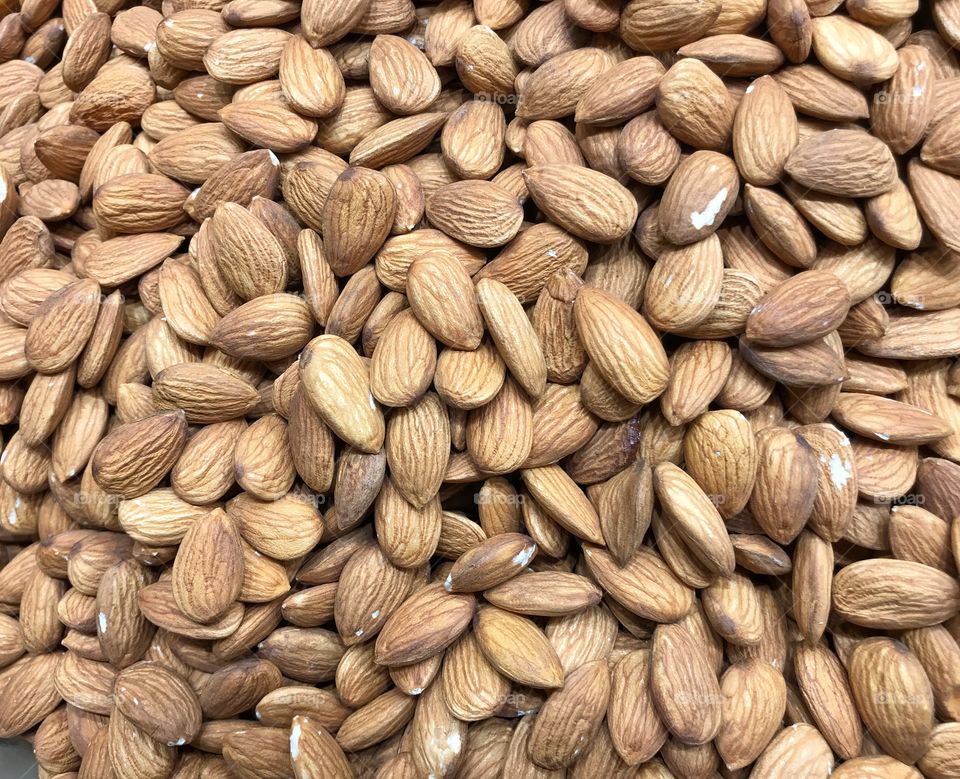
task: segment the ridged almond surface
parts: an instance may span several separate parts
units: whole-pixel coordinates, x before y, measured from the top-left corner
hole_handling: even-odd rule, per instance
[[[841,393],[832,412],[837,421],[848,429],[860,435],[880,441],[908,445],[913,445],[931,442],[950,434],[952,429],[944,420],[924,409],[884,397],[863,393]]]
[[[524,180],[534,201],[550,220],[578,237],[599,243],[611,243],[623,237],[632,227],[637,218],[638,208],[633,195],[620,183],[602,173],[574,165],[554,164],[528,168],[523,172]]]
[[[452,254],[444,251],[431,251],[414,261],[407,274],[407,291],[410,304],[420,323],[435,337],[452,348],[472,351],[478,347],[484,331],[483,322],[472,285],[464,268]]]
[[[702,239],[688,245],[665,248],[659,256],[648,277],[644,289],[643,312],[658,329],[674,332],[688,330],[702,323],[716,307],[720,299],[724,277],[723,256],[720,242],[716,235],[707,235]]]
[[[764,296],[751,311],[747,321],[746,335],[751,340],[766,346],[782,347],[795,345],[821,337],[836,329],[846,316],[849,309],[849,297],[845,286],[835,275],[827,271],[810,270],[799,273],[779,285]]]
[[[918,759],[926,750],[935,723],[933,696],[929,681],[918,660],[905,645],[890,638],[876,637],[863,640],[853,650],[847,663],[853,697],[864,722],[871,734],[888,754],[909,764]]]
[[[691,633],[679,625],[659,625],[654,633],[651,649],[651,689],[655,706],[666,728],[684,744],[696,745],[708,742],[716,736],[722,724],[722,697],[719,683],[703,649]]]
[[[508,243],[517,233],[524,217],[521,206],[508,190],[493,182],[478,180],[465,180],[442,185],[427,197],[425,207],[427,216],[431,223],[452,238],[472,246],[486,248],[499,246]]]
[[[346,341],[336,336],[323,335],[316,338],[308,344],[300,358],[300,370],[301,380],[310,400],[333,431],[346,442],[364,452],[376,452],[382,446],[385,433],[383,417],[370,391],[368,369]]]
[[[518,533],[500,533],[486,540],[466,552],[457,560],[444,583],[445,588],[451,592],[472,592],[489,589],[521,573],[536,555],[537,547],[531,538]]]
[[[780,731],[757,761],[752,772],[758,779],[769,779],[784,775],[801,775],[824,778],[831,776],[834,762],[829,746],[816,729],[804,723],[799,723],[787,727]]]
[[[503,675],[521,684],[547,689],[561,687],[564,683],[564,672],[556,653],[545,635],[535,623],[521,616],[488,605],[480,607],[475,620],[475,630],[481,650],[489,662]]]
[[[618,298],[598,288],[584,287],[577,294],[574,311],[578,334],[589,356],[603,376],[626,398],[637,403],[645,403],[660,395],[666,386],[668,367],[665,353],[654,332],[643,317]]]
[[[814,136],[800,142],[787,159],[785,170],[795,180],[802,185],[819,192],[844,197],[872,197],[887,191],[894,185],[896,178],[896,164],[888,147],[877,139],[867,134],[854,130],[836,129]]]
[[[659,463],[654,472],[654,489],[667,516],[675,525],[694,554],[711,570],[720,574],[731,574],[734,567],[734,552],[719,512],[709,497],[693,479],[672,463]]]
[[[231,518],[218,508],[192,524],[183,539],[173,566],[174,596],[180,609],[189,617],[199,622],[206,622],[220,615],[238,597],[243,579],[243,557],[240,535]]]
[[[216,423],[241,417],[254,408],[259,399],[256,388],[243,378],[223,369],[204,363],[184,363],[173,364],[156,375],[153,389],[155,401],[160,408],[182,409],[190,423]]]
[[[405,498],[416,507],[421,508],[439,492],[449,455],[450,445],[449,417],[437,394],[429,393],[407,407],[395,410],[387,422],[385,443],[386,455],[393,483]]]
[[[862,744],[862,726],[845,669],[835,654],[823,646],[804,646],[799,648],[795,658],[797,681],[806,704],[821,732],[835,753],[846,759],[851,759],[859,754]]]
[[[66,285],[48,296],[36,310],[27,329],[23,351],[30,367],[42,373],[56,373],[67,367],[80,355],[94,327],[100,303],[99,284],[89,279],[82,279]]]
[[[779,728],[787,702],[787,689],[782,676],[776,669],[758,659],[750,659],[731,665],[724,673],[720,681],[722,700],[721,729],[716,741],[717,749],[725,763],[732,768],[747,766],[762,753]]]
[[[584,555],[587,566],[600,585],[619,603],[632,613],[644,618],[659,621],[677,621],[687,614],[693,603],[693,592],[678,579],[656,553],[643,547],[623,566],[618,565],[605,549],[600,547],[586,546]]]
[[[897,52],[889,42],[869,27],[844,16],[832,15],[814,18],[811,23],[813,51],[825,68],[835,75],[848,81],[871,84],[886,80],[896,72],[898,61]]]
[[[547,370],[544,355],[537,335],[521,304],[507,286],[493,279],[481,279],[477,284],[477,301],[487,327],[500,355],[510,372],[531,398],[535,399],[541,396],[546,388]]]
[[[697,151],[681,162],[667,184],[658,211],[659,228],[664,238],[673,244],[683,245],[696,242],[716,232],[732,208],[739,192],[739,175],[734,161],[727,156],[714,151]]]
[[[657,3],[650,0],[632,0],[623,9],[620,24],[620,34],[629,46],[637,50],[662,51],[674,49],[700,38],[710,27],[720,14],[721,6],[719,2],[698,3],[687,0],[673,0],[667,4]]]
[[[439,584],[431,584],[412,595],[388,619],[376,641],[376,660],[383,665],[407,665],[420,661],[441,651],[452,643],[467,629],[476,610],[476,602],[473,596],[468,594],[450,594]]]
[[[931,626],[950,618],[960,610],[960,589],[950,576],[934,568],[916,562],[887,559],[874,559],[852,563],[844,567],[833,577],[833,608],[847,620],[862,626],[889,629],[904,629]]]
[[[92,456],[93,475],[98,483],[106,492],[128,498],[137,497],[147,492],[159,483],[167,474],[179,455],[185,443],[187,428],[185,414],[181,411],[170,411],[117,427],[100,442]]]
[[[218,208],[211,222],[213,247],[217,254],[219,268],[227,283],[235,292],[246,300],[281,291],[287,281],[287,267],[280,244],[261,222],[251,215],[249,211],[238,204],[226,203]]]
[[[723,81],[705,64],[698,59],[686,58],[675,63],[662,78],[658,86],[656,101],[658,115],[663,123],[678,140],[697,149],[722,150],[728,146],[733,127],[736,108],[733,98],[727,93]]]
[[[333,57],[326,48],[313,48],[306,39],[300,36],[292,36],[286,43],[280,58],[279,77],[285,95],[298,110],[310,116],[325,117],[335,113],[342,105],[346,92],[343,78]],[[308,74],[314,74],[314,78],[307,78]]]
[[[344,171],[332,186],[323,208],[322,229],[326,258],[336,275],[345,276],[353,274],[365,265],[374,255],[388,235],[393,222],[396,200],[394,188],[382,173],[360,167],[351,167]]]
[[[650,690],[651,653],[647,647],[629,652],[623,656],[612,670],[610,697],[607,713],[607,723],[612,741],[618,755],[629,765],[645,764],[664,744],[668,734],[655,709]]]
[[[586,47],[560,53],[545,62],[531,74],[524,84],[519,94],[518,117],[529,120],[560,118],[574,113],[579,100],[595,80],[612,67],[614,61],[603,49]]]
[[[610,674],[605,660],[597,660],[582,665],[567,676],[563,688],[550,696],[538,713],[528,744],[528,755],[540,766],[555,770],[572,762],[577,758],[582,743],[592,738],[605,714],[610,693]]]
[[[261,553],[280,560],[289,560],[303,555],[313,547],[321,535],[323,528],[319,515],[314,507],[294,494],[288,494],[282,499],[271,501],[260,501],[246,493],[242,493],[227,504],[226,511],[237,527],[243,539]]]
[[[199,732],[202,716],[197,696],[185,680],[161,664],[153,662],[141,662],[126,669],[117,676],[114,694],[118,710],[157,741],[170,746],[191,742]]]

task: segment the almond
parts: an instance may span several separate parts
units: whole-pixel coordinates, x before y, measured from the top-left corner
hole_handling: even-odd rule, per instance
[[[675,244],[689,244],[702,239],[715,232],[731,209],[739,191],[739,179],[736,166],[730,158],[718,153],[709,151],[698,151],[682,161],[668,183],[658,211],[660,229],[667,240]]]
[[[616,181],[601,173],[570,165],[545,165],[524,170],[524,179],[535,203],[555,223],[579,237],[600,243],[610,243],[622,237],[632,228],[637,216],[637,205],[629,191]],[[604,214],[603,219],[597,219],[597,214]]]
[[[219,509],[194,522],[181,542],[181,547],[175,559],[173,573],[174,595],[181,610],[189,617],[199,622],[205,622],[215,618],[229,606],[239,593],[243,575],[243,558],[239,533],[233,522],[227,514]]]
[[[514,197],[506,190],[494,183],[483,181],[460,181],[439,187],[426,201],[426,214],[431,223],[451,237],[472,246],[487,248],[505,244],[516,235],[522,221],[522,209]]]
[[[811,270],[800,273],[783,282],[764,296],[752,310],[747,320],[746,334],[751,341],[768,346],[784,347],[811,341],[827,334],[836,328],[848,314],[849,300],[845,287],[835,275],[826,271]]]
[[[439,95],[441,84],[437,72],[423,53],[413,45],[399,36],[389,35],[379,35],[374,40],[370,49],[369,74],[371,87],[380,102],[394,114],[415,114],[427,109]]]
[[[118,711],[157,741],[172,746],[192,741],[199,731],[202,717],[196,694],[183,679],[159,663],[143,662],[129,667],[117,676],[114,694]],[[164,704],[174,704],[168,708]]]
[[[407,665],[429,657],[453,643],[469,625],[476,608],[475,600],[471,594],[448,594],[439,583],[424,588],[409,598],[388,619],[376,641],[376,657],[378,663],[386,665]]]
[[[896,166],[889,149],[885,144],[866,134],[853,130],[831,130],[802,141],[791,153],[785,165],[786,172],[799,183],[816,191],[843,197],[872,197],[888,191],[896,182]]]
[[[326,258],[335,274],[343,276],[353,274],[370,260],[385,240],[392,224],[396,207],[396,200],[393,187],[381,173],[360,167],[346,169],[333,185],[324,205],[322,227],[325,243]]]
[[[117,427],[99,443],[92,457],[93,472],[98,484],[108,492],[130,498],[139,496],[149,491],[166,475],[179,455],[186,439],[186,420],[183,411],[170,411]]]
[[[487,660],[503,675],[519,683],[542,688],[557,688],[564,684],[564,672],[556,653],[543,633],[532,621],[488,605],[480,608],[476,616],[475,629],[480,647]]]
[[[925,751],[931,736],[934,722],[933,697],[929,682],[917,658],[901,643],[888,638],[870,638],[859,643],[854,649],[849,660],[849,671],[851,687],[858,709],[871,733],[888,753],[911,764]]]
[[[893,629],[904,629],[937,624],[942,614],[946,620],[957,611],[959,596],[955,585],[947,574],[916,562],[876,559],[850,564],[839,571],[834,578],[833,592],[834,608],[849,621],[869,627],[889,627]],[[913,593],[907,609],[901,592],[908,582]]]
[[[346,342],[336,336],[320,336],[309,343],[304,351],[300,361],[301,380],[309,398],[331,429],[344,440],[364,452],[375,452],[382,446],[385,430],[384,421],[370,391],[367,368]]]

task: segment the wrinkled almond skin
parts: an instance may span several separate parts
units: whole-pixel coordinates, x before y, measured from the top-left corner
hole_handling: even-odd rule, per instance
[[[0,739],[26,739],[43,779],[455,779],[829,779],[955,779],[960,773],[960,110],[960,0],[150,0],[0,0]]]
[[[191,741],[195,738],[200,728],[202,715],[199,702],[195,694],[182,678],[160,664],[147,662],[134,665],[118,675],[114,693],[118,710],[159,742],[172,746]]]
[[[186,440],[186,419],[182,410],[163,413],[117,428],[101,442],[95,451],[92,460],[94,477],[102,488],[108,492],[126,497],[137,497],[147,492],[163,478],[173,465]]]
[[[320,336],[308,345],[300,362],[301,380],[311,401],[333,430],[363,452],[375,452],[382,446],[385,431],[384,421],[369,389],[369,379],[366,367],[345,341],[335,336]]]
[[[855,647],[849,662],[849,673],[854,700],[871,733],[890,755],[910,764],[925,751],[931,737],[934,722],[932,693],[929,682],[918,660],[903,644],[888,638],[866,639]]]
[[[224,511],[218,510],[195,522],[187,532],[174,563],[173,577],[175,598],[179,607],[188,616],[200,622],[209,621],[223,612],[239,593],[243,577],[243,557],[240,535],[232,520]]]

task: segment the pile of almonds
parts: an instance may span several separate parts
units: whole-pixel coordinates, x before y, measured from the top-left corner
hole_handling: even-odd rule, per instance
[[[960,57],[959,0],[400,0],[0,0],[0,738],[30,737],[43,779],[497,779],[958,779],[960,772]]]

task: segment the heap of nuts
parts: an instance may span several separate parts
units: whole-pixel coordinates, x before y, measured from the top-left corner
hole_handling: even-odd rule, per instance
[[[43,779],[486,779],[957,779],[960,775],[960,32],[958,0],[210,0],[0,0],[0,738],[30,737]]]

